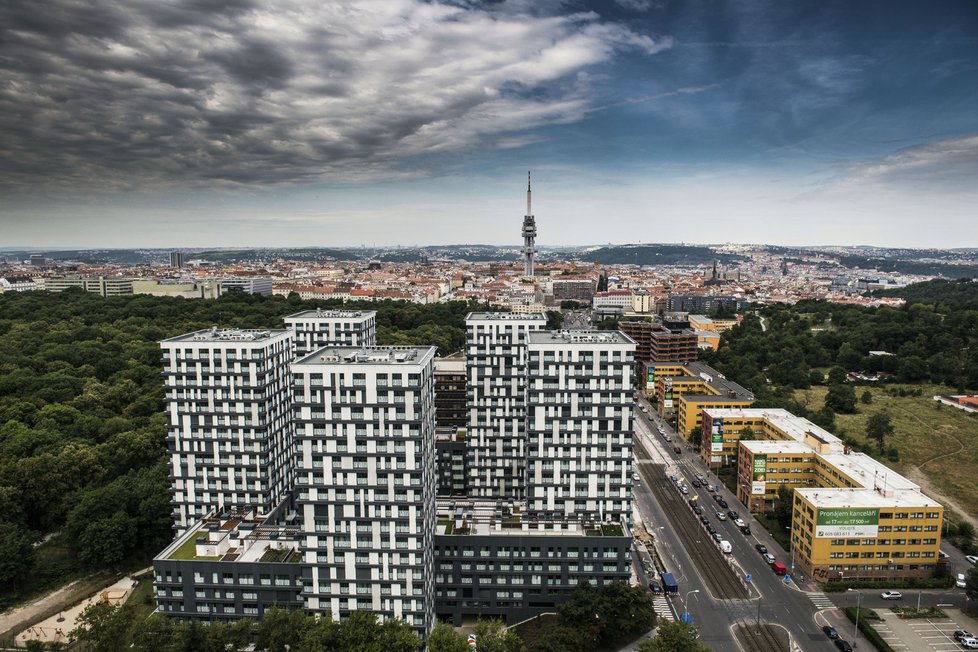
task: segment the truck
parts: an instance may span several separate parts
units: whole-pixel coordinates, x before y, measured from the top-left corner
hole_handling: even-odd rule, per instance
[[[678,594],[679,590],[678,584],[675,579],[672,573],[666,572],[660,575],[660,578],[664,592],[668,594]]]
[[[786,575],[787,569],[784,563],[776,561],[771,563],[771,567],[775,574],[781,576]]]
[[[719,545],[722,552],[726,554],[732,554],[732,546],[729,541],[725,540],[721,540]]]

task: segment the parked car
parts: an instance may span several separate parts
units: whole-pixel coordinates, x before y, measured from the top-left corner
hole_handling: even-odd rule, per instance
[[[661,593],[662,589],[661,585],[656,581],[649,581],[649,589],[654,593]]]
[[[833,627],[829,625],[824,625],[822,629],[826,636],[830,639],[835,640],[839,638],[837,630]]]
[[[722,534],[718,532],[714,532],[712,535],[713,539],[718,543],[719,543],[723,540],[722,538]]]
[[[638,480],[640,479],[640,475],[637,473],[633,473],[633,478],[634,480]]]
[[[764,560],[768,565],[773,564],[776,560],[776,559],[773,554],[768,553],[766,553],[762,555]]]
[[[961,588],[966,588],[966,578],[963,573],[959,573],[956,577],[956,581],[955,583],[956,587]]]
[[[956,641],[960,641],[965,638],[974,638],[973,634],[966,630],[956,630],[953,632],[953,636]]]
[[[966,649],[978,649],[978,639],[971,637],[969,638],[964,638],[959,641],[962,647]]]
[[[717,510],[716,515],[716,516],[719,521],[725,521],[726,519],[726,515],[722,512]]]
[[[691,482],[692,486],[698,488],[702,486],[702,484],[699,479],[693,479]]]
[[[762,555],[768,554],[768,550],[765,545],[759,543],[755,545],[755,549]]]
[[[711,524],[706,524],[706,529],[710,535],[712,535],[716,533],[716,528]]]
[[[682,494],[687,495],[689,494],[689,490],[687,486],[683,485],[679,487]]]
[[[903,598],[902,593],[895,591],[883,591],[881,594],[881,598],[885,600],[899,600]]]
[[[693,512],[697,515],[701,515],[703,512],[702,508],[694,504],[693,508]]]
[[[700,517],[700,521],[705,525],[709,523],[707,516],[703,514],[701,514]]]
[[[852,648],[850,644],[846,641],[840,638],[836,638],[834,642],[837,648],[842,652],[852,652]]]
[[[728,517],[733,521],[735,521],[739,519],[739,515],[736,511],[732,510],[731,510],[727,512]]]
[[[968,562],[974,565],[974,564],[978,564],[978,556],[970,555],[969,555],[964,558],[968,561]]]

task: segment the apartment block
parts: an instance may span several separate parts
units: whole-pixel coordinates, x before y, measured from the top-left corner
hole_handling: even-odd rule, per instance
[[[302,555],[305,608],[341,619],[356,610],[369,610],[384,618],[401,618],[424,634],[432,627],[434,615],[433,563],[435,516],[434,347],[326,347],[294,362],[296,438],[296,504],[300,519],[299,548]]]
[[[469,417],[468,444],[471,496],[486,498],[522,498],[525,492],[525,427],[526,423],[525,390],[527,343],[529,333],[546,328],[546,316],[541,313],[518,314],[510,313],[470,313],[466,318],[467,336],[466,351],[468,382],[467,388]]]
[[[633,446],[631,380],[635,343],[617,331],[541,331],[528,334],[526,463],[527,509],[531,513],[550,518],[563,518],[576,514],[599,521],[607,518],[615,522],[631,519],[631,462]]]
[[[236,508],[264,515],[279,503],[292,486],[290,457],[292,449],[291,381],[289,368],[292,358],[292,335],[290,331],[219,329],[213,328],[162,341],[167,428],[175,528],[181,532],[216,509],[220,511]]]
[[[259,517],[253,512],[214,512],[197,522],[160,553],[153,561],[156,598],[159,612],[165,615],[212,621],[232,620],[244,617],[259,618],[271,607],[288,608],[302,608],[299,555],[296,537],[295,514],[286,512],[284,503],[267,517]]]
[[[319,309],[300,312],[284,318],[286,328],[294,332],[295,352],[296,358],[303,357],[321,348],[328,346],[375,346],[377,337],[376,318],[376,311],[324,310]]]
[[[457,626],[478,616],[501,617],[511,624],[545,613],[552,613],[569,598],[578,584],[585,581],[598,587],[617,581],[630,581],[632,533],[626,523],[604,520],[592,520],[580,514],[550,518],[527,511],[524,503],[472,499],[438,500],[438,515],[435,551],[436,612],[439,619]]]
[[[450,429],[465,428],[468,422],[466,360],[464,356],[457,354],[452,356],[436,358],[434,362],[436,425],[439,429]]]

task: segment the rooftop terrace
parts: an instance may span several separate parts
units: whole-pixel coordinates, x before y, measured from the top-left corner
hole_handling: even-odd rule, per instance
[[[631,536],[622,524],[579,519],[573,517],[549,519],[525,511],[525,504],[518,502],[512,503],[505,501],[458,499],[438,499],[437,504],[437,523],[436,534],[447,535],[492,535],[535,536]]]

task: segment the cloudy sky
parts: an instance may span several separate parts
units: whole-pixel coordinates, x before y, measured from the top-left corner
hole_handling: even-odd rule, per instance
[[[202,246],[517,243],[524,208],[526,171],[532,168],[539,243],[549,245],[619,242],[745,242],[978,247],[978,3],[942,1],[710,0],[367,0],[338,3],[318,0],[7,0],[0,4],[0,246]]]

